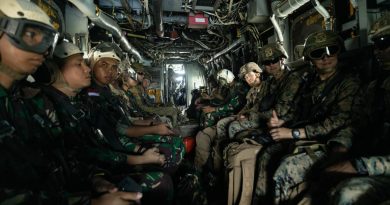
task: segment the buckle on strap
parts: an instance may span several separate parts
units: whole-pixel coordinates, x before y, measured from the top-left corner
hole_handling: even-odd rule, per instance
[[[74,120],[79,121],[80,119],[85,117],[85,112],[83,110],[79,109],[79,110],[71,115]]]
[[[4,138],[8,136],[13,136],[11,135],[15,132],[15,128],[11,125],[10,125],[8,121],[4,120],[1,120],[0,123],[0,141]]]

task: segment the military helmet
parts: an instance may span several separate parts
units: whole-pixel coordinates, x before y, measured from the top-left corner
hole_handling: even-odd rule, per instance
[[[130,66],[130,62],[128,58],[124,59],[124,60],[120,62],[119,67],[121,73],[123,78],[125,78],[129,77],[136,81],[137,81],[137,72]]]
[[[140,72],[144,72],[144,68],[143,64],[139,63],[134,63],[131,65],[134,70],[138,73]]]
[[[271,43],[264,46],[260,49],[260,54],[261,60],[262,62],[267,61],[272,61],[275,59],[284,58],[288,58],[287,52],[285,50],[281,44],[277,43]]]
[[[97,62],[102,58],[111,58],[119,61],[120,62],[121,61],[121,57],[120,56],[122,51],[121,50],[118,46],[112,43],[110,43],[104,42],[91,49],[88,59],[90,67],[93,68],[96,63]]]
[[[35,4],[29,1],[23,0],[2,0],[0,3],[0,33],[6,33],[10,37],[9,41],[16,47],[23,50],[41,54],[45,54],[48,50],[50,55],[51,55],[58,39],[59,34],[54,28],[47,14]],[[29,40],[24,38],[26,31],[33,31],[35,35]]]
[[[54,28],[50,21],[50,19],[46,13],[40,8],[35,4],[32,2],[24,0],[2,0],[0,4],[0,11],[6,16],[10,18],[17,19],[25,19],[42,23],[51,27]]]
[[[69,42],[63,41],[63,42],[57,45],[54,51],[54,56],[61,59],[66,58],[73,55],[78,54],[83,54],[83,53],[79,48],[79,47],[74,44]]]
[[[381,37],[388,36],[390,36],[390,12],[386,12],[385,14],[381,16],[378,20],[375,21],[371,27],[369,34],[369,37],[374,41]]]
[[[233,82],[233,81],[235,77],[234,75],[230,70],[226,69],[223,69],[217,72],[217,76],[216,78],[219,84],[223,86],[232,82]]]
[[[333,55],[337,54],[342,50],[344,49],[344,45],[342,40],[339,35],[332,31],[326,30],[322,31],[321,31],[310,34],[306,39],[303,52],[305,58],[312,59],[319,59],[323,58],[325,54],[329,55]]]
[[[250,62],[246,64],[241,67],[240,70],[239,77],[242,78],[248,73],[250,72],[261,73],[262,71],[262,70],[259,66],[259,65],[253,62]]]

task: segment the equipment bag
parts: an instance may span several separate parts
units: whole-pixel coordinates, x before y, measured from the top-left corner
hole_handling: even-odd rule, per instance
[[[240,204],[241,205],[250,205],[252,198],[254,183],[254,178],[256,161],[258,153],[263,146],[252,139],[244,138],[242,143],[234,142],[228,145],[224,150],[224,156],[225,164],[227,172],[229,184],[228,191],[228,205]]]

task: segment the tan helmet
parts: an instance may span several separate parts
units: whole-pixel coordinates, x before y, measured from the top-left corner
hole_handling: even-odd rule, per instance
[[[74,44],[69,42],[63,41],[62,43],[58,44],[57,45],[54,51],[54,57],[60,58],[61,59],[66,58],[73,55],[78,54],[83,54],[83,53],[79,48],[79,47]]]
[[[386,36],[390,36],[390,12],[387,12],[375,21],[371,27],[369,34],[369,37],[374,41],[379,38],[382,37]]]
[[[137,63],[134,63],[131,65],[132,67],[137,73],[144,72],[144,68],[143,64],[139,63],[135,62]]]
[[[24,0],[1,0],[0,5],[0,11],[5,15],[8,17],[16,19],[25,19],[34,21],[42,23],[47,25],[53,28],[54,29],[53,25],[51,23],[50,19],[46,13],[40,8],[37,5],[32,2]]]
[[[277,43],[271,43],[264,46],[260,49],[260,54],[261,60],[262,62],[267,61],[271,61],[278,58],[288,58],[288,57],[287,53],[281,44]]]
[[[335,46],[338,49],[334,52],[337,53],[344,49],[344,45],[342,40],[340,36],[334,32],[327,30],[323,30],[325,31],[321,31],[310,34],[306,39],[303,52],[305,58],[310,59],[316,59],[311,56],[311,52],[322,48]]]
[[[253,72],[257,73],[261,73],[262,71],[262,70],[259,66],[259,65],[254,62],[250,62],[246,64],[241,67],[240,70],[239,77],[242,78],[248,73],[252,71]]]
[[[121,62],[121,58],[119,56],[120,54],[118,53],[122,52],[119,47],[112,43],[109,43],[105,42],[98,45],[91,49],[88,59],[89,59],[89,64],[92,69],[94,68],[94,66],[100,59],[105,58],[111,58],[119,61],[120,62]]]

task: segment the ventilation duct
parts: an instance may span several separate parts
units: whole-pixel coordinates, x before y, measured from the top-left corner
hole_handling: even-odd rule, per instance
[[[134,55],[140,61],[144,63],[147,63],[150,62],[143,58],[139,52],[128,41],[122,31],[118,24],[111,18],[102,12],[101,11],[93,2],[93,0],[68,0],[74,5],[95,24],[100,27],[108,30],[117,38],[118,38],[121,46],[124,50]]]

